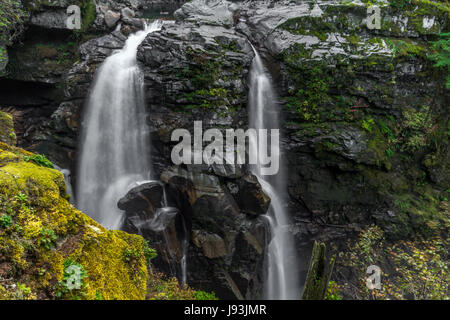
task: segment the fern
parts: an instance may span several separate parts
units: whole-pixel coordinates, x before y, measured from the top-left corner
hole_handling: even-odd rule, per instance
[[[449,74],[450,68],[450,33],[442,33],[438,41],[434,42],[433,46],[437,53],[430,56],[430,59],[436,62],[434,66],[443,69],[447,69],[446,82],[446,88],[450,90],[450,72]]]

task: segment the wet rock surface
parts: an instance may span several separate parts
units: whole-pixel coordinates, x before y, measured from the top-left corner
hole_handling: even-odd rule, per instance
[[[409,239],[438,230],[443,218],[438,208],[440,199],[448,186],[448,137],[442,133],[448,125],[448,94],[443,85],[443,74],[426,58],[432,51],[430,41],[448,29],[448,13],[438,6],[424,6],[421,2],[400,12],[391,6],[384,7],[381,30],[369,30],[366,25],[367,8],[363,2],[345,4],[332,1],[255,1],[207,1],[193,0],[174,13],[177,22],[165,24],[160,32],[150,34],[138,49],[138,59],[143,71],[152,142],[152,158],[155,176],[164,182],[170,207],[178,208],[186,221],[189,232],[188,283],[205,290],[214,290],[222,298],[260,298],[266,236],[265,227],[259,216],[265,213],[270,202],[247,172],[247,168],[227,165],[215,166],[174,167],[170,157],[172,148],[171,134],[174,129],[184,128],[192,132],[194,120],[203,120],[203,129],[247,128],[247,110],[248,72],[253,56],[250,42],[260,51],[276,85],[284,118],[281,146],[287,172],[289,199],[286,204],[294,220],[288,231],[294,234],[303,265],[299,272],[304,274],[313,239],[324,241],[333,253],[347,249],[347,240],[355,240],[361,229],[373,223],[383,227],[389,239]],[[8,47],[9,64],[1,81],[24,92],[12,101],[6,93],[1,95],[0,107],[15,114],[18,139],[20,145],[45,154],[61,166],[75,168],[77,141],[83,106],[98,67],[110,54],[124,45],[126,35],[141,27],[140,13],[147,4],[143,1],[97,1],[95,18],[80,43],[70,40],[70,32],[59,30],[55,41],[44,38],[44,46],[27,39]],[[154,242],[161,254],[157,261],[159,268],[179,276],[183,229],[179,214],[168,225],[166,233],[138,230],[131,219],[125,220],[124,230],[142,234]],[[129,217],[148,218],[149,203],[138,196],[142,193],[157,209],[162,196],[161,187],[143,185],[127,195],[120,205]],[[29,38],[40,34],[39,29],[52,30],[56,12],[65,6],[64,1],[54,8],[40,8],[29,22]],[[432,120],[419,130],[408,122],[412,114],[420,118],[424,113]],[[338,271],[340,281],[345,282],[350,274]],[[53,42],[66,45],[71,42],[70,48],[55,46]],[[121,30],[114,30],[121,23]]]

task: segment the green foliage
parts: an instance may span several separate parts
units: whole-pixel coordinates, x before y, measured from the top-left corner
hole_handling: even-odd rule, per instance
[[[427,141],[426,137],[432,128],[433,122],[431,118],[430,111],[428,106],[423,106],[421,109],[417,110],[413,108],[408,108],[403,111],[403,120],[401,133],[403,140],[403,147],[404,151],[408,151],[413,152],[419,150],[423,148],[427,145]]]
[[[184,94],[183,97],[190,103],[186,107],[187,109],[202,108],[206,108],[206,109],[219,107],[219,106],[227,104],[226,98],[228,93],[226,89],[222,88],[212,88],[210,89],[202,89],[194,91],[190,93]]]
[[[401,10],[407,6],[411,4],[411,0],[389,0],[390,5],[396,9],[399,10]]]
[[[55,244],[56,239],[57,241],[57,237],[54,231],[54,230],[43,227],[40,232],[40,245],[41,245],[48,250],[50,250]]]
[[[125,261],[129,263],[133,262],[133,261],[138,259],[140,257],[140,253],[138,248],[127,248],[123,251],[123,255],[124,261]]]
[[[426,49],[423,47],[408,39],[408,40],[387,39],[386,41],[387,43],[390,47],[393,53],[394,57],[413,57],[415,56],[426,57]]]
[[[18,193],[15,197],[18,202],[21,203],[28,203],[29,199],[28,201],[28,195],[21,193],[23,192],[18,192]]]
[[[0,226],[6,229],[7,228],[9,228],[12,224],[12,217],[10,215],[4,214],[0,217]]]
[[[98,291],[96,293],[95,300],[104,300],[103,297],[102,293]]]
[[[146,241],[144,244],[144,254],[147,261],[149,261],[157,257],[157,251],[149,246],[148,242]]]
[[[361,124],[362,128],[366,130],[368,133],[372,132],[372,126],[376,125],[375,124],[375,120],[374,122],[373,118],[366,118],[368,119],[363,119]]]
[[[81,9],[82,20],[81,25],[81,32],[86,32],[91,26],[95,20],[96,16],[96,8],[95,4],[93,0],[84,0]]]
[[[292,95],[286,98],[288,108],[301,114],[304,120],[318,122],[320,118],[319,109],[331,101],[329,94],[329,84],[330,78],[326,71],[322,65],[316,65],[310,69],[305,69],[297,75],[298,78],[297,83],[298,89],[294,92],[291,93]]]
[[[30,156],[26,156],[25,155],[24,160],[28,162],[33,162],[38,165],[44,167],[50,168],[54,168],[53,164],[44,156],[46,155],[35,154],[37,155]]]
[[[425,241],[421,240],[415,241],[400,241],[393,244],[388,244],[381,229],[377,226],[371,226],[360,233],[358,241],[349,247],[348,251],[341,254],[341,261],[346,266],[352,268],[357,275],[356,283],[350,284],[340,284],[338,288],[352,287],[352,290],[357,287],[363,299],[444,299],[449,300],[448,282],[449,274],[447,257],[449,253],[448,241],[437,236]],[[369,265],[375,265],[380,266],[382,283],[381,290],[369,290],[366,286],[366,270]]]
[[[209,293],[204,291],[200,291],[202,290],[198,291],[195,291],[194,294],[194,298],[197,300],[219,300],[216,296],[214,292]]]
[[[442,33],[439,40],[433,43],[433,47],[438,53],[430,56],[430,59],[437,63],[433,66],[446,70],[447,75],[446,76],[446,88],[450,90],[450,33]]]
[[[413,242],[403,242],[396,244],[393,248],[388,250],[391,258],[395,265],[395,270],[397,274],[393,284],[387,284],[387,291],[397,298],[401,299],[405,296],[410,296],[415,300],[449,300],[449,266],[446,258],[448,255],[448,242],[439,238],[417,244]]]
[[[407,213],[411,205],[409,201],[408,200],[404,200],[396,199],[394,202],[395,207],[399,209],[402,212]]]
[[[33,295],[30,287],[27,287],[26,285],[19,282],[17,282],[16,285],[15,294],[15,298],[20,300],[27,299],[32,299],[33,297]]]
[[[22,24],[23,20],[27,14],[23,9],[20,1],[14,0],[1,0],[0,11],[0,42],[11,43],[20,33],[24,29]]]
[[[186,56],[188,60],[192,62],[189,66],[181,70],[181,76],[184,78],[189,78],[195,89],[201,90],[207,88],[211,88],[214,84],[214,83],[218,78],[222,68],[222,65],[220,61],[217,57],[213,57],[204,52],[197,50],[188,47],[186,51]]]
[[[381,132],[386,136],[388,137],[389,142],[394,142],[396,138],[395,134],[385,121],[383,119],[379,119],[377,122]]]
[[[143,252],[142,249],[137,247],[128,247],[124,249],[122,253],[123,259],[129,266],[132,274],[138,274],[142,272],[140,268],[140,262],[143,253],[148,264],[151,258],[157,257],[156,251],[148,246],[148,242],[144,242]]]
[[[54,289],[55,293],[55,297],[59,299],[65,299],[78,300],[84,298],[84,294],[83,290],[87,287],[83,280],[88,277],[87,273],[81,264],[75,261],[69,258],[64,261],[63,279],[56,284]],[[96,291],[96,299],[99,300],[103,299],[101,292]],[[74,277],[80,277],[75,280],[79,280],[79,287],[77,288],[73,282]],[[74,270],[78,270],[79,272],[74,273]],[[74,287],[71,288],[72,284]]]
[[[195,291],[188,287],[184,287],[179,284],[177,279],[173,277],[168,279],[164,274],[157,272],[151,271],[151,274],[149,278],[147,290],[148,294],[146,299],[155,300],[195,300]]]
[[[395,152],[390,148],[389,148],[385,150],[386,155],[389,159],[390,158],[394,155]]]
[[[342,300],[342,297],[339,292],[339,286],[336,282],[331,280],[332,281],[329,281],[325,296],[325,300]]]

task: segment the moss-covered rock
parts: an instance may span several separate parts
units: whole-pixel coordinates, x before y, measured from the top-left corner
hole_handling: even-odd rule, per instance
[[[10,114],[0,111],[0,142],[3,142],[11,145],[15,145],[16,143],[16,135],[14,129],[14,125],[13,118]]]
[[[56,299],[145,299],[147,294],[147,285],[150,280],[148,266],[151,250],[143,238],[120,231],[107,230],[90,218],[73,207],[66,199],[64,177],[59,171],[25,161],[32,154],[20,149],[0,142],[0,299]],[[193,290],[184,293],[189,298],[193,298]],[[76,274],[80,275],[79,282],[74,278]]]

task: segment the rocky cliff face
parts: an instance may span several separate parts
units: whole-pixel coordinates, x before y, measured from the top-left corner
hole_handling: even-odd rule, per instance
[[[254,298],[260,295],[263,276],[263,259],[266,238],[264,225],[258,217],[263,211],[265,196],[245,167],[227,166],[176,167],[169,158],[174,143],[169,140],[173,129],[184,128],[192,131],[194,120],[203,120],[203,128],[247,128],[247,112],[248,70],[253,57],[252,44],[260,51],[276,85],[284,120],[282,131],[283,159],[288,172],[289,210],[294,220],[288,231],[294,234],[298,251],[303,263],[299,272],[304,276],[312,240],[322,240],[332,248],[331,253],[348,252],[360,233],[373,224],[382,229],[387,243],[442,234],[448,225],[447,190],[449,185],[448,158],[448,92],[445,88],[445,73],[435,67],[428,57],[436,52],[432,44],[440,33],[448,32],[449,3],[423,0],[406,1],[401,6],[396,2],[381,2],[381,23],[379,29],[368,29],[367,1],[209,1],[193,0],[174,13],[176,23],[164,25],[160,32],[150,34],[139,48],[138,58],[144,73],[152,141],[152,157],[155,173],[165,184],[174,205],[181,207],[189,229],[188,283],[203,289],[214,290],[223,298]],[[29,9],[31,16],[25,36],[8,48],[9,60],[1,84],[0,107],[13,113],[18,120],[16,124],[19,144],[47,155],[60,166],[75,168],[77,145],[76,141],[84,102],[96,69],[113,50],[122,47],[128,33],[139,28],[142,22],[135,17],[149,4],[144,1],[97,2],[95,9],[87,2],[81,2],[88,23],[83,32],[75,33],[60,29],[50,40],[41,32],[54,28],[48,15],[59,10],[47,5]],[[353,273],[354,268],[338,261],[334,279],[340,284],[358,282]],[[158,258],[157,265],[168,273],[180,267],[180,254]],[[181,240],[179,223],[176,219],[170,229],[172,246],[178,252]],[[163,243],[161,234],[149,231],[145,237]],[[342,289],[345,297],[353,298],[361,296],[346,287]],[[245,203],[249,194],[254,195],[255,202]],[[137,232],[130,223],[127,231]]]

